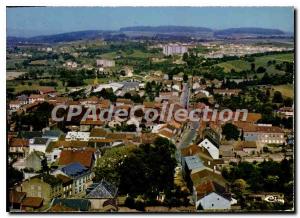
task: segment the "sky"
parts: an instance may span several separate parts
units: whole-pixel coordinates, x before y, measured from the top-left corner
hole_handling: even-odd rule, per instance
[[[39,35],[45,35],[84,30],[117,30],[122,27],[133,26],[150,26],[169,25],[207,27],[214,29],[219,29],[243,27],[251,27],[274,28],[289,32],[294,32],[294,9],[291,7],[22,7],[18,8],[7,8],[6,12],[7,20],[7,36],[18,36],[29,37]]]

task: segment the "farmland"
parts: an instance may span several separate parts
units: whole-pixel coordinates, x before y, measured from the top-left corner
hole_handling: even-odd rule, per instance
[[[282,73],[282,71],[276,70],[274,66],[275,65],[272,65],[268,66],[268,61],[276,61],[276,63],[285,62],[293,62],[294,58],[293,53],[288,53],[284,54],[266,55],[259,57],[255,57],[255,59],[254,63],[256,67],[260,67],[261,66],[266,68],[268,72],[273,73]],[[217,66],[223,67],[225,72],[230,72],[232,68],[233,69],[237,72],[239,72],[245,70],[250,70],[251,66],[251,63],[247,61],[243,60],[231,60],[233,61],[228,61],[217,64]]]

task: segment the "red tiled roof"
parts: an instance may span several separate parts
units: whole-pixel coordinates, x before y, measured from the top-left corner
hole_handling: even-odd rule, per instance
[[[12,191],[10,191],[9,195],[9,199],[10,203],[16,203],[20,204],[25,197],[26,197],[26,193],[24,192],[18,192],[14,190]]]
[[[29,145],[29,140],[25,139],[18,138],[14,138],[12,139],[11,139],[10,143],[10,147],[28,147]]]
[[[73,212],[74,210],[74,209],[61,205],[57,204],[53,206],[52,206],[49,211],[50,212]]]
[[[93,153],[95,152],[88,150],[81,151],[63,150],[60,155],[59,162],[58,164],[61,165],[66,165],[74,162],[78,162],[82,164],[84,166],[89,168],[92,166],[93,158]]]
[[[42,206],[43,200],[43,198],[37,197],[26,197],[22,202],[22,206],[25,207],[32,207],[36,208]]]

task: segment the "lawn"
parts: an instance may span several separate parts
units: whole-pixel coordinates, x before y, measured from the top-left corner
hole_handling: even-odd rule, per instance
[[[55,81],[58,85],[55,89],[58,90],[56,91],[62,93],[66,90],[65,89],[62,84],[62,82],[58,80],[41,79],[37,80],[33,80],[25,81],[23,84],[22,81],[14,80],[7,81],[7,88],[14,88],[14,93],[18,93],[27,90],[41,90],[39,89],[44,88],[47,86],[40,86],[39,83],[40,81],[47,82],[51,81]],[[30,83],[32,84],[29,84]]]
[[[288,97],[289,97],[293,98],[294,96],[294,89],[292,84],[288,84],[284,85],[273,86],[271,87],[275,90],[273,91],[279,91],[281,92],[283,96]]]
[[[254,62],[255,64],[256,69],[261,66],[267,69],[267,72],[271,73],[282,74],[285,72],[275,69],[274,65],[269,66],[268,67],[267,62],[271,60],[275,60],[277,63],[284,62],[293,62],[294,58],[294,54],[292,53],[288,53],[284,54],[266,55],[265,56],[257,57],[256,57]],[[223,67],[225,72],[230,72],[232,68],[233,69],[238,72],[244,70],[250,70],[251,63],[243,60],[231,60],[233,61],[228,61],[217,64],[217,66]]]
[[[271,55],[267,55],[260,57],[255,58],[255,62],[260,65],[261,63],[261,65],[266,63],[270,60],[274,60],[278,62],[293,62],[294,58],[294,54],[292,53],[288,53],[284,54],[279,54]]]
[[[232,68],[233,69],[238,72],[244,70],[250,70],[250,63],[242,60],[235,60],[231,61],[228,61],[217,64],[218,66],[223,67],[225,72],[230,72]]]

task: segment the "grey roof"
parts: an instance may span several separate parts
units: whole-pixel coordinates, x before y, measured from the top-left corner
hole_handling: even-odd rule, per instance
[[[57,204],[66,206],[67,207],[71,208],[77,211],[77,210],[82,211],[89,211],[89,210],[91,206],[91,202],[89,200],[85,199],[65,199],[55,198],[53,201],[53,206]]]
[[[37,138],[34,138],[33,144],[43,145],[47,145],[46,144],[49,139],[47,138],[35,137]]]
[[[35,137],[42,137],[42,132],[40,131],[22,131],[19,133],[19,137],[27,139],[31,139]]]
[[[116,196],[117,192],[117,188],[115,186],[108,182],[104,180],[103,180],[88,194],[87,194],[86,198],[90,198],[94,199],[101,198],[114,198]]]
[[[43,137],[60,137],[62,135],[62,131],[58,130],[46,130],[43,135]]]
[[[122,88],[123,89],[128,90],[126,89],[137,88],[139,87],[139,82],[133,81],[125,81],[120,83],[124,85]]]
[[[203,161],[197,156],[195,155],[193,156],[188,156],[184,157],[184,159],[186,163],[189,170],[191,170],[203,167],[204,165]]]

